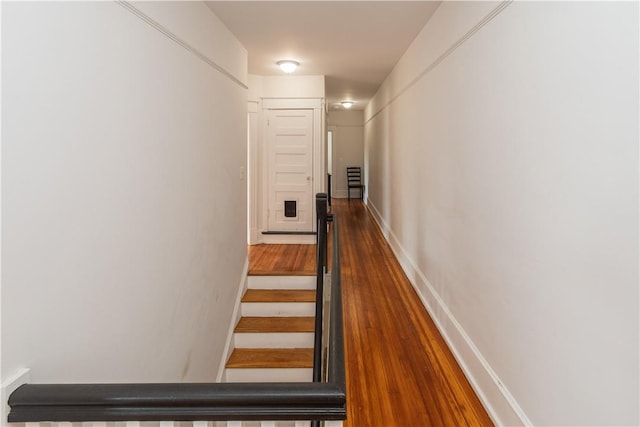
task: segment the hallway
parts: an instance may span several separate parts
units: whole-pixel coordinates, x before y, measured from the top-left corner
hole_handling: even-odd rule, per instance
[[[640,20],[640,2],[407,1],[1,2],[2,49],[1,140],[2,214],[0,384],[29,381],[33,384],[164,384],[214,382],[225,363],[242,289],[247,283],[247,244],[313,243],[309,196],[323,191],[346,198],[346,166],[361,166],[367,206],[335,199],[334,209],[341,218],[351,426],[488,424],[474,390],[496,425],[640,425],[640,185]],[[308,270],[312,244],[291,256],[268,252],[262,271]],[[311,137],[291,145],[271,115],[294,110],[290,134]],[[378,221],[417,292],[408,282],[373,223]],[[277,161],[296,166],[296,176],[277,177]],[[456,355],[462,374],[433,325],[434,321]],[[299,65],[291,74],[280,68],[282,60]],[[6,424],[6,401],[0,407],[0,425]],[[286,195],[273,190],[290,182]]]
[[[430,426],[480,426],[492,425],[491,421],[402,270],[375,223],[362,202],[333,199],[333,212],[337,215],[340,229],[347,379],[348,419],[344,426],[357,427]],[[250,247],[250,269],[256,274],[264,274],[271,269],[291,273],[313,274],[314,252],[309,245],[259,245]]]
[[[342,263],[348,402],[348,418],[346,426],[354,427],[377,426],[445,426],[492,425],[491,421],[402,270],[375,223],[361,202],[334,198],[333,208],[339,219]]]

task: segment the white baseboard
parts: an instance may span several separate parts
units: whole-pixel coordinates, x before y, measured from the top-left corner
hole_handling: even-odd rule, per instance
[[[232,350],[233,336],[235,327],[241,316],[240,308],[241,304],[241,300],[248,286],[248,279],[249,258],[247,256],[238,288],[231,320],[226,339],[223,353],[220,362],[216,378],[216,382],[222,382],[225,371],[225,367]]]
[[[515,399],[483,356],[435,290],[424,274],[415,264],[377,209],[371,202],[367,201],[366,205],[398,260],[404,271],[452,352],[495,424],[502,426],[529,426],[533,425]]]

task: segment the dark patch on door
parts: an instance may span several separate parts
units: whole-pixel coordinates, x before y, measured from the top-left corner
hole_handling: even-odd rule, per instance
[[[284,203],[284,216],[288,218],[293,218],[297,216],[297,202],[295,201],[289,200],[285,200]]]

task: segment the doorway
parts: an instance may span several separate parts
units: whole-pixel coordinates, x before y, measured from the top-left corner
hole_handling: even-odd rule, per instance
[[[266,111],[267,131],[267,173],[268,215],[267,222],[268,230],[272,232],[313,232],[313,157],[314,111],[310,109],[271,109]]]

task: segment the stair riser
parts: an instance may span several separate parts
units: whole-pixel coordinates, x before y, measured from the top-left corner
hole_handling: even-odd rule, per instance
[[[248,289],[285,289],[289,290],[298,289],[316,289],[316,276],[248,276]]]
[[[289,302],[285,303],[280,302],[268,303],[261,302],[257,303],[249,302],[243,302],[241,305],[241,312],[242,316],[277,316],[281,317],[294,316],[315,316],[315,303],[293,303]]]
[[[312,348],[314,344],[314,333],[236,333],[234,336],[234,344],[235,348]]]
[[[311,382],[313,378],[313,374],[312,369],[308,368],[265,369],[256,368],[248,369],[227,368],[225,371],[225,382]]]

